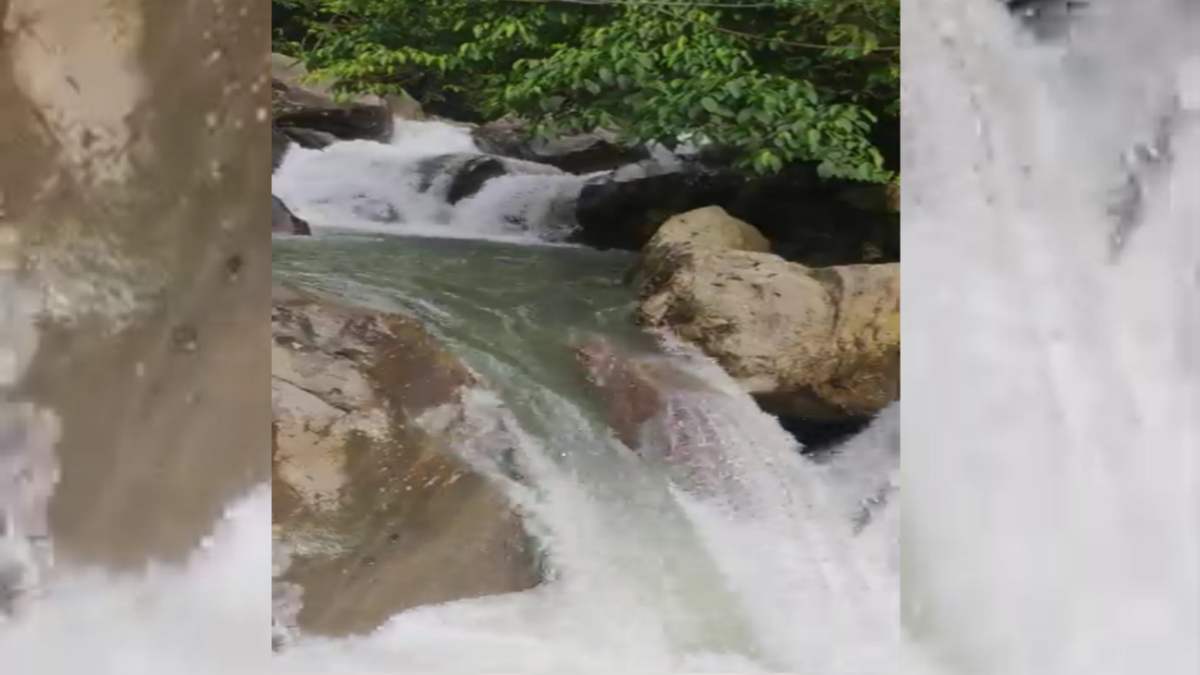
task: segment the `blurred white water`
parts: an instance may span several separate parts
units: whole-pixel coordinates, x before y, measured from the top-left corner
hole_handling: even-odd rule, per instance
[[[1064,41],[1037,44],[992,0],[905,0],[903,29],[905,338],[903,596],[905,629],[936,672],[1069,675],[1191,674],[1200,671],[1200,574],[1197,464],[1200,448],[1200,111],[1196,105],[1200,10],[1194,2],[1163,0],[1136,3],[1096,0]],[[1117,256],[1109,249],[1115,224],[1111,205],[1131,183],[1140,193],[1135,220]],[[1137,166],[1121,160],[1156,144],[1161,156]]]
[[[434,166],[439,157],[459,155],[459,160],[481,155],[468,127],[437,121],[413,121],[397,120],[391,144],[364,141],[338,142],[320,151],[294,147],[289,149],[273,177],[272,190],[299,216],[316,226],[386,232],[416,236],[485,239],[531,243],[562,241],[574,228],[574,203],[587,177],[561,173],[551,167],[509,159],[503,160],[511,172],[490,179],[474,194],[452,205],[446,197],[456,173],[462,171],[461,160]]]
[[[228,507],[222,520],[183,566],[152,566],[138,573],[120,574],[83,568],[57,567],[54,579],[13,619],[0,622],[0,669],[7,673],[50,675],[96,675],[146,673],[161,675],[193,675],[220,673],[255,675],[270,672],[269,642],[270,490],[262,485]]]

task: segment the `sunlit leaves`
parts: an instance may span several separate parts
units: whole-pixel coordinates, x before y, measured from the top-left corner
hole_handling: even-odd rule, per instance
[[[293,47],[312,66],[337,77],[352,88],[380,92],[405,87],[427,101],[451,94],[484,119],[513,113],[528,118],[545,134],[609,127],[630,140],[676,144],[681,137],[700,138],[735,151],[740,165],[750,172],[773,173],[794,162],[815,161],[824,175],[868,181],[889,180],[880,151],[869,141],[878,116],[897,114],[899,0],[775,0],[773,8],[725,9],[675,4],[668,6],[506,2],[499,0],[286,0],[304,11],[307,36]]]

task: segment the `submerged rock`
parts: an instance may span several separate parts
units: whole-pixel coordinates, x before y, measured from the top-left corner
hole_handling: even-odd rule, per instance
[[[307,222],[295,216],[279,198],[272,195],[272,232],[297,235],[311,235],[311,228]]]
[[[481,467],[500,462],[513,441],[502,421],[479,424],[472,409],[478,379],[416,322],[403,316],[347,308],[286,289],[277,289],[272,308],[273,483],[274,536],[282,563],[276,573],[277,606],[289,607],[295,618],[276,617],[308,633],[339,635],[370,631],[395,613],[410,607],[530,588],[539,582],[536,558],[519,518],[498,486],[501,478]]]
[[[750,506],[755,500],[732,455],[746,436],[745,420],[740,417],[728,391],[722,391],[691,369],[691,363],[661,355],[635,354],[626,352],[599,337],[586,340],[576,348],[576,355],[585,372],[586,379],[599,395],[609,424],[619,440],[646,460],[664,465],[675,484],[694,495],[729,500],[731,504]]]
[[[873,414],[899,396],[899,265],[856,265],[810,268],[765,252],[764,238],[750,234],[754,228],[735,219],[722,218],[718,208],[678,215],[666,224],[644,252],[634,279],[640,298],[636,316],[642,325],[669,329],[709,354],[771,413],[810,419],[843,419]]]

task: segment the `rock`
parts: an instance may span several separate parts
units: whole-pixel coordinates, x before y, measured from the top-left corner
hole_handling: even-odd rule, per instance
[[[493,157],[479,156],[467,160],[455,174],[447,192],[446,199],[448,203],[455,204],[463,199],[479,192],[487,181],[507,173],[507,168],[504,163]]]
[[[754,224],[772,243],[772,250],[788,260],[816,267],[848,264],[894,262],[899,260],[899,216],[892,187],[820,178],[806,167],[793,167],[778,175],[748,180],[731,202],[716,202],[736,217]]]
[[[295,216],[280,199],[272,195],[272,232],[297,235],[311,235],[311,228],[307,222]]]
[[[271,57],[271,77],[289,87],[302,89],[332,100],[338,87],[338,81],[330,78],[316,79],[312,78],[301,60],[294,57],[272,52]],[[351,98],[355,102],[374,105],[382,101],[390,110],[393,116],[408,120],[421,119],[426,118],[419,102],[405,92],[395,93],[381,98],[368,95]]]
[[[292,142],[290,138],[277,128],[272,127],[272,171],[279,168],[288,149]]]
[[[636,282],[640,298],[636,318],[644,326],[668,328],[708,353],[769,411],[775,414],[821,420],[846,419],[873,414],[899,396],[899,268],[898,264],[862,265],[809,268],[760,251],[712,247],[737,237],[696,237],[694,242],[676,235],[687,228],[678,223],[700,219],[683,213],[657,245],[647,247],[637,271]],[[751,246],[762,247],[752,237]]]
[[[590,133],[570,135],[551,139],[534,138],[527,126],[522,121],[506,118],[475,127],[472,133],[475,143],[486,153],[554,166],[570,173],[583,174],[615,169],[630,163],[647,159],[650,153],[643,147],[620,144],[615,134],[601,130]]]
[[[277,606],[290,606],[295,618],[277,617],[305,632],[335,636],[370,631],[397,612],[410,607],[530,588],[539,582],[536,558],[519,518],[498,486],[504,478],[489,468],[499,464],[514,442],[504,417],[489,418],[479,413],[477,377],[413,320],[406,317],[348,308],[287,289],[277,289],[272,307],[272,355],[274,539],[285,562],[276,572]]]
[[[648,249],[652,250],[671,245],[689,245],[697,249],[726,250],[737,250],[770,253],[770,243],[757,229],[745,222],[731,216],[722,207],[710,206],[673,216],[659,228],[648,244]]]
[[[331,133],[319,130],[294,127],[281,127],[280,131],[285,138],[301,147],[309,149],[322,149],[338,141],[338,137]]]
[[[676,170],[633,175],[623,170],[591,181],[582,189],[575,214],[580,228],[576,237],[579,242],[596,247],[640,250],[664,221],[673,214],[711,205],[720,206],[735,217],[753,223],[772,243],[772,250],[787,259],[812,266],[895,261],[899,259],[899,222],[887,186],[872,186],[819,179],[802,166],[777,176],[750,179],[722,169],[711,170],[694,163],[686,163]]]
[[[639,450],[641,429],[646,422],[660,415],[664,407],[664,397],[659,385],[643,365],[620,354],[606,341],[596,338],[584,342],[575,348],[577,358],[585,371],[588,382],[603,394],[608,423],[620,440],[631,449]]]
[[[361,96],[349,102],[341,103],[327,96],[295,86],[289,85],[280,80],[272,80],[272,111],[274,124],[281,129],[292,127],[325,132],[343,140],[359,139],[385,141],[390,140],[393,130],[393,114],[384,100],[373,96]]]
[[[670,172],[621,180],[605,177],[588,183],[582,188],[576,206],[576,220],[580,226],[575,241],[594,247],[638,250],[646,244],[665,220],[672,215],[710,205],[730,203],[737,195],[743,181],[733,176],[691,172]]]
[[[746,515],[762,507],[764,494],[756,486],[752,464],[736,450],[747,440],[755,437],[758,411],[739,392],[721,386],[717,365],[695,352],[665,354],[625,350],[601,338],[591,338],[576,348],[576,354],[617,438],[645,461],[663,467],[674,485],[696,496],[720,500]],[[791,448],[796,444],[783,433],[776,438]],[[757,436],[757,443],[773,442]],[[758,447],[765,457],[771,451]]]
[[[554,167],[537,163],[487,155],[464,153],[452,153],[421,159],[417,166],[419,177],[418,190],[422,192],[438,191],[448,203],[454,204],[478,193],[489,180],[504,175],[563,175],[562,171]]]

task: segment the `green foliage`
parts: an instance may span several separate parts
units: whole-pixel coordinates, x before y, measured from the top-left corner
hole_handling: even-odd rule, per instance
[[[899,0],[633,0],[601,2],[549,0],[275,0],[276,13],[288,19],[278,28],[276,49],[301,56],[311,68],[338,79],[351,90],[384,93],[403,88],[429,106],[480,119],[513,114],[532,120],[543,134],[609,127],[632,141],[654,140],[673,146],[681,136],[703,139],[736,151],[740,166],[759,173],[773,173],[794,162],[813,161],[824,176],[875,182],[891,180],[881,152],[871,141],[875,124],[895,124],[898,114]]]

